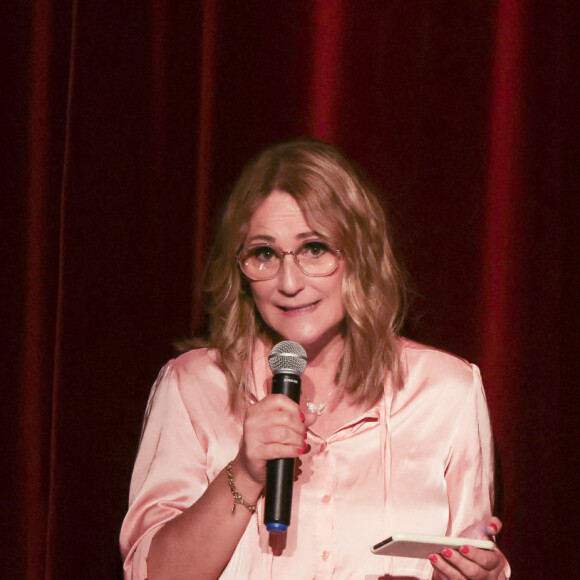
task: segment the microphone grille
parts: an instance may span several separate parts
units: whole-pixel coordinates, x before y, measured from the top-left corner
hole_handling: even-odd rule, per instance
[[[303,347],[298,343],[291,341],[282,341],[274,346],[268,358],[270,368],[273,373],[288,372],[300,375],[305,371],[307,364],[307,354]]]

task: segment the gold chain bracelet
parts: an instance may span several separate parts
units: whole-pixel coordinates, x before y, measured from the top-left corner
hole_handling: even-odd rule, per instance
[[[235,512],[236,505],[241,505],[247,508],[250,512],[255,513],[257,509],[257,503],[251,504],[246,501],[238,490],[236,489],[232,469],[232,461],[226,466],[229,487],[234,498],[234,502],[232,508],[232,512]]]

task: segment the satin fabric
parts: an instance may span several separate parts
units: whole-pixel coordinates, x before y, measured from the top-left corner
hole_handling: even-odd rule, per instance
[[[372,555],[371,546],[396,532],[407,532],[482,537],[484,523],[491,517],[493,498],[493,448],[489,416],[480,374],[475,366],[449,354],[401,338],[401,351],[407,374],[403,388],[394,395],[387,380],[383,399],[356,420],[343,426],[325,440],[312,425],[307,437],[310,450],[299,459],[298,477],[294,487],[292,518],[287,535],[270,537],[263,525],[255,525],[263,516],[263,498],[259,501],[258,517],[253,517],[221,577],[225,580],[256,579],[327,579],[430,578],[433,572],[429,561]],[[144,424],[144,429],[131,483],[130,506],[121,530],[121,547],[125,560],[125,577],[140,580],[147,577],[147,555],[152,537],[160,527],[196,501],[215,477],[237,453],[242,431],[241,421],[228,413],[226,381],[213,350],[193,350],[166,364],[152,390]],[[266,395],[271,380],[264,344],[257,342],[253,363],[254,393],[257,400]]]

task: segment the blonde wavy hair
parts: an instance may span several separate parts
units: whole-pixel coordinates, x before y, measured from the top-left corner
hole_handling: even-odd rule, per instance
[[[396,388],[403,382],[397,336],[403,322],[406,308],[404,275],[393,255],[385,214],[367,181],[335,146],[311,139],[299,139],[273,145],[261,152],[245,167],[228,201],[221,226],[211,253],[202,288],[209,317],[209,340],[192,340],[191,347],[207,346],[217,349],[221,367],[227,378],[230,407],[233,413],[242,413],[250,399],[252,354],[256,338],[261,337],[272,346],[277,339],[263,321],[254,303],[250,286],[237,265],[236,258],[244,244],[252,216],[264,199],[275,189],[288,193],[296,200],[310,226],[332,246],[343,251],[345,262],[342,293],[346,314],[344,325],[345,347],[336,377],[337,388],[358,402],[376,403],[383,395],[386,377],[391,373]]]

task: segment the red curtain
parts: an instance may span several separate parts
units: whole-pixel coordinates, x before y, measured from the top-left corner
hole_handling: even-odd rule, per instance
[[[579,296],[577,210],[579,171],[577,108],[579,43],[574,0],[447,0],[440,2],[315,0],[167,2],[32,0],[4,4],[1,19],[3,139],[0,239],[4,395],[0,413],[4,438],[1,550],[4,579],[122,578],[116,538],[126,506],[129,480],[149,388],[160,366],[174,354],[173,342],[202,327],[203,319],[196,292],[220,209],[243,163],[269,142],[306,134],[335,142],[369,174],[388,200],[399,254],[413,277],[417,295],[406,335],[462,355],[482,366],[497,440],[504,485],[498,508],[505,522],[503,546],[519,578],[572,578],[580,482],[576,334]]]

